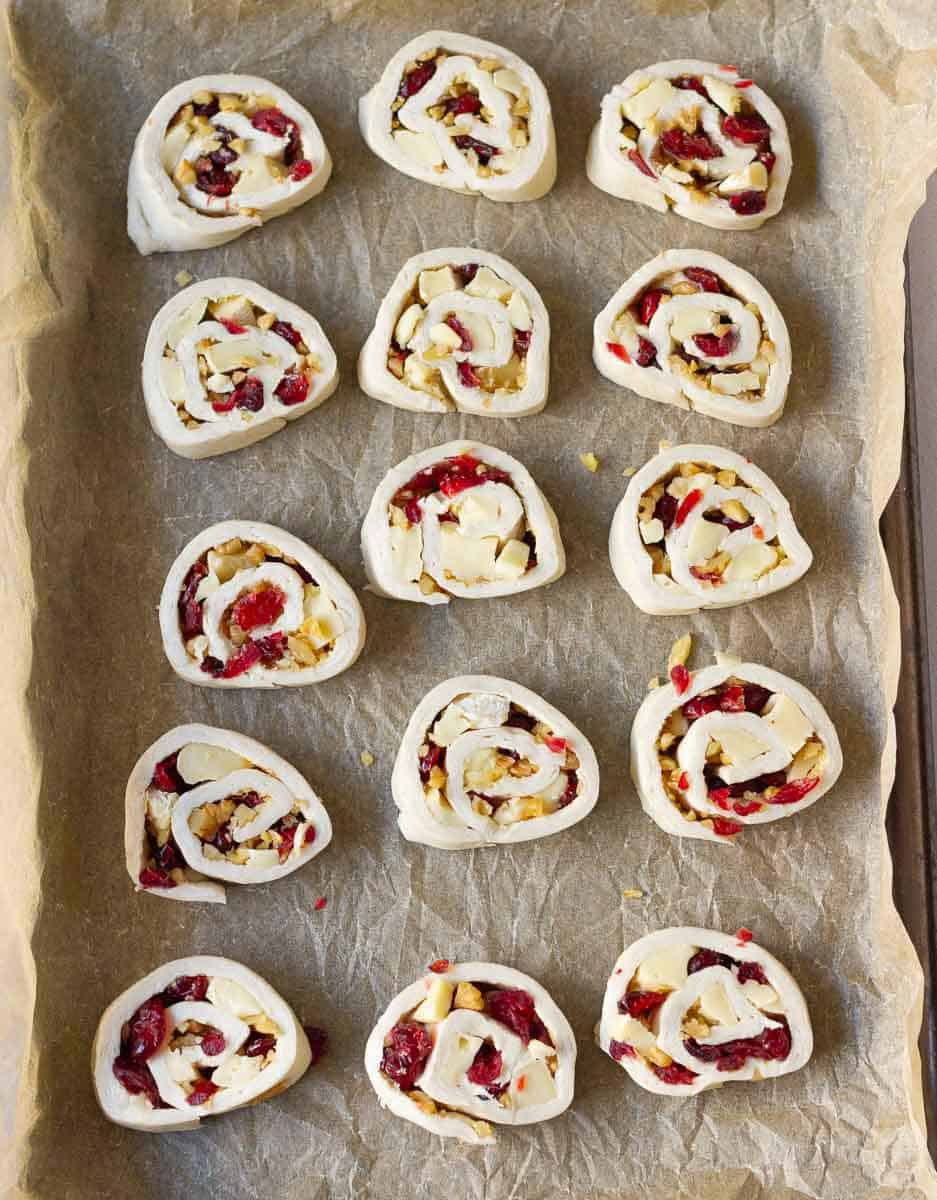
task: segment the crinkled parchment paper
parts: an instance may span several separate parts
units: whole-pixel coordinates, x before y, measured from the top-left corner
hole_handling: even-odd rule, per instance
[[[265,1197],[650,1198],[935,1197],[937,1185],[923,1154],[917,1048],[922,976],[892,905],[883,812],[892,777],[898,622],[876,522],[897,477],[902,416],[902,245],[937,148],[937,23],[932,4],[790,2],[462,4],[453,12],[415,0],[399,5],[122,0],[22,0],[7,14],[12,83],[3,125],[3,355],[0,593],[5,860],[0,885],[3,1182],[12,1194],[79,1200]],[[175,680],[160,648],[155,610],[164,572],[181,545],[207,523],[233,516],[272,520],[310,541],[361,588],[358,526],[379,477],[408,453],[461,435],[486,439],[523,459],[558,510],[570,564],[561,582],[517,599],[432,610],[364,595],[370,639],[355,668],[316,689],[212,694]],[[801,816],[746,834],[734,848],[668,838],[643,816],[628,777],[627,730],[646,685],[686,627],[694,633],[697,666],[725,647],[794,675],[819,694],[842,733],[847,768],[833,793]],[[575,1104],[563,1117],[539,1127],[502,1132],[491,1150],[443,1143],[382,1113],[361,1067],[365,1037],[387,1000],[437,956],[503,960],[540,978],[568,1015],[581,1041]],[[159,962],[191,951],[230,954],[261,972],[332,1039],[331,1055],[286,1095],[180,1135],[146,1136],[108,1125],[94,1105],[87,1060],[97,1017],[113,996]],[[744,923],[795,972],[808,997],[818,1041],[814,1060],[796,1076],[673,1102],[641,1092],[591,1042],[607,972],[625,943],[656,927],[684,923],[734,930]],[[442,677],[467,670],[513,675],[563,709],[594,740],[604,777],[597,810],[571,832],[516,848],[452,854],[407,845],[397,833],[388,782],[397,741],[413,704]],[[268,888],[230,889],[224,910],[134,896],[122,864],[122,792],[135,756],[170,725],[189,719],[229,725],[264,740],[304,770],[327,801],[336,830],[332,847],[304,870]],[[313,110],[336,162],[324,196],[221,250],[141,259],[124,236],[125,173],[135,131],[157,98],[179,79],[228,68],[269,76]],[[785,212],[757,233],[729,236],[617,200],[588,185],[583,166],[587,139],[603,92],[643,63],[685,55],[736,63],[755,76],[788,115],[796,163]],[[137,372],[148,323],[180,272],[251,276],[314,312],[338,349],[344,382],[329,403],[266,443],[199,464],[174,458],[148,429]],[[404,259],[423,248],[465,242],[506,255],[539,286],[552,318],[554,377],[548,409],[536,418],[504,423],[398,412],[358,392],[353,363],[381,298]],[[805,581],[755,605],[678,622],[641,615],[612,580],[605,540],[627,467],[641,465],[663,439],[721,442],[751,455],[787,492],[817,560]],[[644,401],[601,380],[590,361],[592,318],[625,276],[661,248],[691,246],[719,251],[756,273],[777,299],[790,325],[796,363],[787,413],[773,430],[746,431]],[[511,206],[445,193],[396,174],[363,146],[354,105],[406,37],[447,24],[509,45],[538,68],[552,96],[559,146],[559,183],[544,201]],[[589,449],[602,460],[597,476],[579,464]]]

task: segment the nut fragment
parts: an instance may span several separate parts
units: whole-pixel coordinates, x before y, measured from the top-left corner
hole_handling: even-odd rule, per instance
[[[460,982],[457,986],[453,1005],[457,1009],[466,1009],[474,1011],[484,1011],[484,999],[481,991],[470,982]]]

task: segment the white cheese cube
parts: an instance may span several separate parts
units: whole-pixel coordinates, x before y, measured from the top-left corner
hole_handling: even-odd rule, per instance
[[[399,578],[409,582],[418,582],[422,574],[422,531],[419,524],[406,529],[398,526],[392,526],[389,531],[390,549],[395,572]]]
[[[727,533],[724,526],[702,519],[694,525],[687,548],[688,558],[691,565],[697,565],[705,562],[716,554]]]
[[[448,1044],[449,1052],[441,1068],[444,1078],[452,1085],[458,1086],[463,1080],[483,1042],[483,1038],[473,1035],[460,1035]]]
[[[406,348],[412,338],[423,315],[423,308],[418,304],[414,302],[402,313],[395,327],[394,339],[399,347]]]
[[[314,584],[306,583],[304,587],[304,621],[311,619],[317,622],[325,639],[323,644],[335,639],[344,631],[344,623],[333,601],[321,588]]]
[[[742,986],[742,990],[746,998],[757,1008],[773,1012],[777,1012],[781,1010],[778,993],[768,985],[759,983],[755,980],[748,980]]]
[[[444,1020],[450,1010],[455,987],[453,983],[442,975],[434,977],[431,981],[426,995],[421,1003],[414,1011],[410,1019],[416,1021],[426,1023],[436,1023]]]
[[[531,329],[531,316],[529,307],[525,299],[518,290],[511,295],[507,305],[508,316],[514,328],[524,331]]]
[[[738,1023],[738,1019],[731,1005],[724,987],[720,984],[715,984],[701,992],[699,999],[699,1005],[700,1011],[704,1018],[711,1023],[722,1025],[734,1025]]]
[[[777,563],[777,552],[773,547],[762,542],[753,542],[744,548],[730,563],[723,573],[724,580],[731,582],[752,582],[772,568]]]
[[[420,273],[418,281],[418,289],[420,297],[425,305],[436,296],[457,290],[457,282],[452,268],[447,266],[436,269],[425,270]]]
[[[494,72],[493,77],[493,81],[496,87],[515,96],[521,96],[524,90],[524,85],[522,79],[514,70],[507,68],[502,68]]]
[[[724,395],[737,395],[744,391],[760,389],[761,381],[758,375],[751,371],[747,370],[735,373],[715,374],[710,376],[709,380],[712,390]]]
[[[512,538],[506,544],[497,557],[495,568],[495,574],[497,578],[507,578],[518,579],[526,572],[530,551],[530,547],[524,542]]]
[[[212,1082],[220,1087],[243,1087],[252,1082],[263,1068],[264,1062],[263,1056],[258,1055],[254,1056],[240,1055],[234,1054],[213,1072]]]
[[[689,307],[679,312],[670,325],[670,333],[672,338],[682,343],[697,334],[712,332],[718,324],[718,315],[711,310],[701,307]]]
[[[473,349],[484,351],[493,349],[495,344],[494,333],[490,321],[481,314],[469,312],[462,312],[458,318],[468,333],[472,341]]]
[[[626,118],[640,128],[661,108],[676,100],[677,96],[676,90],[668,80],[661,78],[656,78],[645,88],[622,104],[622,110]]]
[[[187,334],[194,330],[201,321],[205,312],[208,298],[202,298],[195,301],[168,326],[166,338],[166,343],[171,349],[175,349],[181,339]]]
[[[514,1076],[509,1089],[515,1108],[520,1109],[546,1104],[556,1096],[556,1084],[545,1062],[531,1059]]]
[[[505,301],[514,289],[487,266],[481,266],[465,289],[466,293],[473,296]]]
[[[778,736],[792,756],[798,751],[813,731],[813,726],[800,708],[790,697],[783,693],[776,693],[772,699],[768,711],[763,714],[763,718]]]
[[[679,168],[675,164],[668,163],[661,168],[660,174],[674,182],[682,184],[693,183],[693,175]]]
[[[408,157],[425,166],[436,166],[443,165],[444,161],[442,150],[433,137],[427,133],[410,131],[403,129],[395,132],[393,136],[397,147]]]
[[[495,557],[498,546],[498,537],[471,538],[463,536],[450,522],[440,527],[440,564],[442,569],[458,580],[468,583],[480,580],[492,580],[495,576]]]
[[[687,978],[687,965],[690,959],[696,952],[696,948],[687,944],[676,944],[662,948],[642,961],[636,973],[638,986],[646,990],[656,990],[662,987],[673,989],[681,987]]]
[[[732,115],[739,110],[741,103],[741,95],[739,91],[734,85],[711,75],[704,75],[702,82],[712,101],[728,115]]]
[[[257,364],[262,357],[262,349],[251,336],[237,336],[217,342],[206,349],[204,353],[210,369],[214,373],[226,373],[236,369],[245,369]]]
[[[271,173],[270,166],[270,160],[264,154],[247,152],[241,155],[237,164],[240,175],[232,190],[232,194],[240,196],[256,195],[283,181]]]
[[[240,295],[233,295],[214,305],[213,315],[215,320],[229,320],[246,327],[256,325],[256,321],[253,306],[246,296]]]
[[[250,763],[241,756],[223,747],[202,743],[187,743],[180,751],[177,758],[176,768],[184,781],[192,785],[207,781],[217,780],[234,771],[249,767]]]
[[[556,1048],[537,1039],[532,1039],[528,1044],[527,1051],[532,1058],[540,1061],[545,1060],[556,1054]]]
[[[646,1053],[655,1049],[657,1044],[653,1033],[643,1024],[631,1016],[623,1015],[618,1015],[610,1021],[609,1032],[612,1040],[622,1042],[632,1046],[641,1053]]]
[[[177,359],[164,357],[160,361],[160,379],[163,390],[168,399],[178,406],[183,404],[187,397],[184,373],[181,365]]]
[[[664,539],[665,533],[662,521],[657,518],[652,518],[650,521],[640,522],[640,531],[643,542],[652,545],[658,543]]]
[[[259,1013],[261,1008],[256,999],[239,983],[234,980],[222,977],[211,977],[207,991],[207,998],[211,1004],[215,1004],[236,1016],[242,1018]]]
[[[750,190],[765,191],[768,186],[768,175],[765,165],[759,162],[752,162],[739,172],[731,174],[724,179],[718,188],[719,193],[725,195],[731,195]]]
[[[768,752],[769,746],[746,731],[735,727],[731,723],[727,723],[718,730],[716,737],[725,755],[734,766],[743,765]]]
[[[458,737],[472,726],[472,722],[457,703],[454,702],[447,706],[433,727],[432,734],[433,741],[438,745],[446,747],[452,744]]]
[[[507,697],[492,693],[472,693],[461,698],[458,704],[461,711],[468,720],[473,728],[494,728],[504,726],[510,714],[510,702]]]
[[[432,326],[429,331],[429,337],[433,344],[448,352],[461,346],[462,338],[447,324],[441,322]]]

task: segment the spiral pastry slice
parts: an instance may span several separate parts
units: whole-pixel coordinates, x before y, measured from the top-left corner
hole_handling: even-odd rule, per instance
[[[781,210],[793,163],[785,118],[767,94],[734,67],[696,60],[678,60],[655,64],[632,73],[603,98],[600,119],[592,131],[587,156],[587,175],[593,184],[612,195],[640,203],[665,213],[671,206],[678,215],[715,229],[754,230]]]
[[[173,451],[184,457],[197,459],[238,449],[269,436],[320,404],[338,387],[337,356],[317,321],[301,308],[248,280],[222,277],[197,283],[177,293],[159,310],[150,327],[143,358],[142,379],[148,415],[154,430]]]
[[[540,296],[529,280],[499,256],[475,249],[454,247],[428,251],[407,261],[378,310],[377,321],[359,356],[358,372],[361,389],[378,400],[419,412],[469,412],[480,416],[513,417],[537,413],[546,405],[549,373],[549,318]]]
[[[537,200],[552,188],[556,173],[555,136],[548,94],[536,73],[527,63],[503,47],[458,33],[431,30],[408,42],[390,60],[379,81],[359,102],[359,124],[365,140],[374,153],[402,173],[427,183],[468,194],[479,193],[495,201]]]
[[[141,254],[209,248],[227,243],[249,230],[304,203],[323,190],[331,173],[331,160],[313,116],[287,93],[264,78],[224,73],[187,80],[166,93],[151,112],[136,137],[128,174],[128,234]]]
[[[168,572],[160,603],[160,624],[164,648],[174,671],[190,682],[213,687],[265,687],[294,686],[320,682],[348,668],[357,659],[365,640],[365,619],[356,595],[335,568],[304,542],[276,526],[250,521],[227,521],[208,527],[183,549]]]
[[[667,250],[643,266],[624,283],[595,320],[593,354],[596,366],[605,377],[646,397],[739,425],[762,428],[774,423],[782,415],[791,369],[791,349],[787,327],[777,305],[755,278],[718,255],[698,250]]]
[[[638,711],[631,732],[631,772],[644,809],[663,830],[674,835],[726,842],[747,827],[789,817],[818,801],[835,783],[842,769],[842,754],[836,730],[820,702],[804,686],[782,674],[758,664],[730,661],[694,672],[675,673],[676,681],[650,691]]]
[[[474,599],[514,594],[553,582],[565,572],[565,555],[555,514],[525,466],[504,452],[479,442],[446,443],[407,458],[387,474],[376,490],[362,527],[362,549],[372,589],[385,596],[428,604],[448,603],[451,596]]]
[[[225,903],[225,888],[212,880],[243,884],[271,882],[293,872],[325,849],[331,839],[331,823],[322,802],[301,774],[281,757],[257,741],[229,730],[194,724],[175,727],[156,741],[138,760],[127,783],[125,815],[126,868],[137,888],[169,899]]]
[[[392,786],[401,831],[408,840],[446,849],[460,849],[530,840],[563,830],[583,819],[593,808],[599,792],[599,767],[591,744],[572,723],[535,693],[508,679],[466,675],[449,679],[433,688],[418,705],[404,733],[393,771]]]
[[[645,1090],[664,1095],[689,1096],[728,1082],[774,1078],[800,1069],[809,1061],[814,1046],[807,1004],[794,978],[778,960],[751,940],[751,932],[741,929],[736,937],[700,928],[676,927],[649,934],[629,946],[617,961],[607,985],[596,1036],[598,1044]]]
[[[99,1104],[111,1122],[144,1132],[162,1132],[197,1128],[202,1119],[264,1100],[287,1089],[304,1074],[313,1057],[308,1037],[287,1002],[259,975],[231,959],[211,956],[192,956],[165,963],[120,995],[105,1011],[98,1025],[92,1053],[93,1081]]]
[[[742,455],[715,446],[685,445],[663,450],[633,476],[612,520],[609,549],[612,567],[621,586],[641,610],[658,616],[739,605],[789,586],[804,575],[812,563],[812,553],[796,527],[788,501],[767,475]]]
[[[490,963],[452,964],[442,959],[433,964],[429,974],[404,989],[387,1008],[370,1035],[365,1052],[366,1071],[382,1105],[435,1134],[477,1144],[494,1143],[492,1124],[529,1124],[555,1118],[569,1106],[573,1097],[576,1053],[575,1037],[564,1015],[539,983],[514,969]]]

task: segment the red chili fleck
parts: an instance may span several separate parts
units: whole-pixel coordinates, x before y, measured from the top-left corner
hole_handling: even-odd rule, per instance
[[[689,778],[687,772],[683,771],[680,776],[678,782],[678,786],[680,790],[685,791],[689,789]]]
[[[613,342],[606,342],[607,349],[617,357],[626,363],[630,363],[631,359],[625,347],[619,343]]]
[[[545,744],[550,751],[554,753],[560,753],[565,751],[567,747],[567,740],[561,737],[546,737]]]
[[[636,149],[632,149],[628,153],[627,157],[636,167],[642,173],[652,179],[656,179],[655,173],[648,165],[642,156]]]
[[[740,832],[743,827],[737,822],[730,820],[716,817],[712,819],[712,826],[715,833],[720,836],[730,837]]]
[[[703,498],[703,492],[699,489],[692,489],[683,499],[678,507],[675,519],[675,524],[677,528],[681,527],[691,512]]]
[[[735,85],[737,88],[744,89],[750,87],[753,83],[753,79],[743,79],[736,81]]]
[[[525,1074],[518,1077],[516,1090],[519,1092],[523,1091],[525,1089],[527,1080]]]
[[[444,958],[440,958],[429,964],[428,970],[434,973],[442,974],[449,970],[451,964],[450,960]]]
[[[315,911],[320,911],[326,907],[327,901],[326,897],[323,896],[318,898],[315,902],[313,907]]]
[[[219,316],[217,319],[230,334],[235,335],[242,334],[247,332],[246,327],[233,320]]]
[[[756,540],[764,540],[765,534],[764,529],[760,525],[756,523],[753,527],[753,535]]]
[[[751,930],[745,927],[741,927],[736,934],[738,941],[743,944],[750,942],[753,938],[753,934]]]
[[[294,163],[289,173],[290,181],[299,182],[311,175],[313,170],[313,164],[307,159],[302,159]]]
[[[791,781],[783,785],[772,798],[766,798],[768,803],[777,804],[788,804],[797,803],[818,785],[820,781],[819,777],[814,777]]]
[[[690,673],[684,664],[677,664],[670,669],[670,678],[674,686],[678,696],[684,694],[688,689],[690,682]]]
[[[723,64],[719,66],[721,70],[738,73],[738,67],[734,65],[728,64]]]

